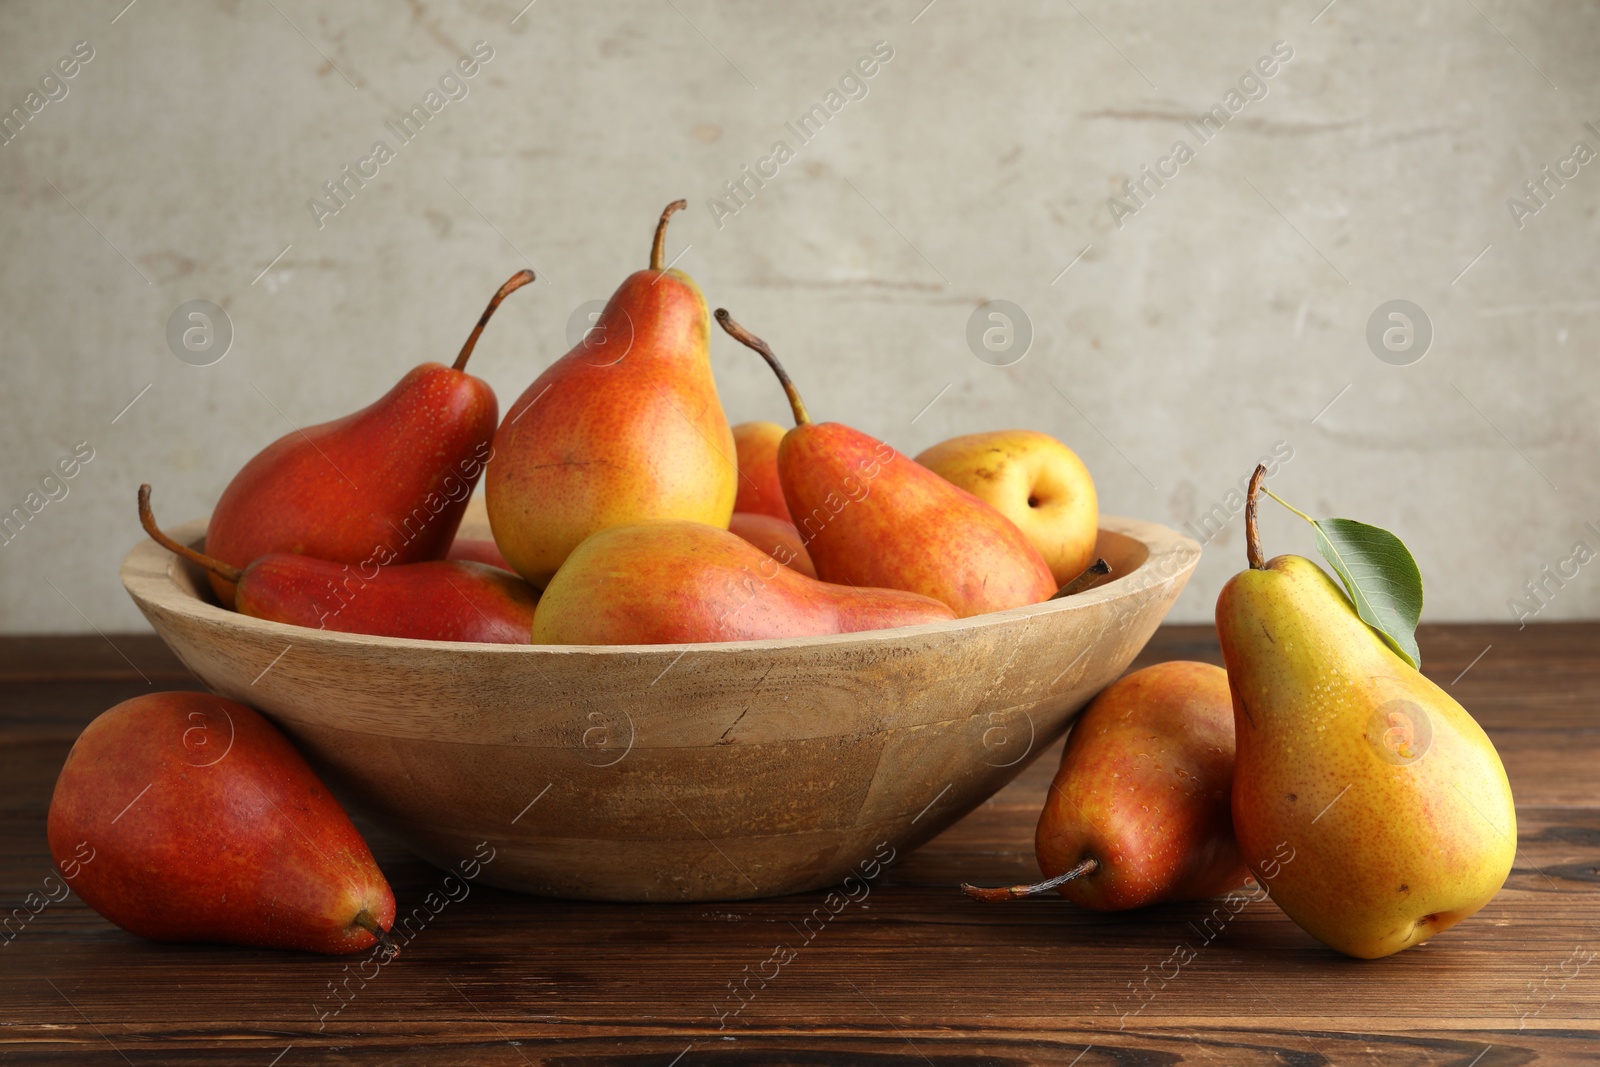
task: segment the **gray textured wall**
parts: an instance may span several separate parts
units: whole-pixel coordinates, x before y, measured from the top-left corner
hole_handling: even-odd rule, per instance
[[[720,4],[697,0],[486,2],[322,5],[295,0],[187,3],[100,1],[0,7],[0,106],[39,109],[0,152],[0,293],[6,406],[0,422],[0,512],[19,506],[79,441],[94,453],[0,552],[0,628],[15,632],[142,628],[115,575],[135,539],[134,486],[152,480],[168,522],[204,514],[238,466],[274,436],[367,404],[415,362],[452,356],[490,291],[530,261],[541,281],[506,304],[474,361],[507,405],[562,350],[569,315],[643,264],[654,217],[667,199],[688,197],[668,248],[708,293],[779,348],[818,414],[859,425],[911,453],[954,433],[1017,425],[1049,430],[1080,451],[1096,476],[1105,510],[1181,524],[1198,520],[1278,441],[1294,451],[1273,485],[1302,509],[1361,518],[1399,531],[1422,563],[1431,619],[1512,618],[1506,601],[1584,542],[1600,549],[1595,279],[1599,161],[1534,202],[1521,185],[1600,139],[1600,5],[1559,0],[1197,2]],[[730,418],[782,417],[781,395],[755,356],[718,335],[712,352]],[[167,318],[189,299],[225,307],[235,338],[220,363],[192,367],[168,350]],[[1435,334],[1425,357],[1404,367],[1379,361],[1364,336],[1375,308],[1402,297],[1423,308]],[[991,298],[1024,308],[1035,334],[1025,358],[1004,367],[979,360],[966,342],[969,315]],[[385,129],[481,40],[494,55],[409,145]],[[1216,535],[1174,618],[1206,619],[1218,586],[1244,562],[1237,518]],[[807,144],[786,129],[882,41],[894,52]],[[395,154],[339,213],[317,220],[307,200],[381,138]],[[1600,568],[1573,563],[1540,618],[1592,616],[1600,606]],[[737,213],[707,202],[782,139],[794,155]],[[1276,42],[1293,56],[1232,100],[1238,112],[1207,142],[1185,123],[1226,98]],[[1196,151],[1161,188],[1113,206],[1123,181],[1168,157],[1180,139]],[[1308,530],[1269,505],[1268,551],[1312,551]],[[44,81],[80,40],[94,51],[69,80]]]

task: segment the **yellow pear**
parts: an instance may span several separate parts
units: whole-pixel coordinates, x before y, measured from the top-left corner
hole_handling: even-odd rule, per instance
[[[1048,434],[1026,430],[1007,430],[959,436],[926,449],[915,461],[994,507],[1017,525],[1043,556],[1059,587],[1079,575],[1092,562],[1098,533],[1097,494],[1090,473],[1075,452]]]
[[[1511,869],[1517,842],[1513,798],[1503,766],[1489,738],[1462,706],[1393,651],[1359,615],[1342,589],[1313,561],[1288,554],[1262,563],[1253,502],[1262,475],[1259,468],[1247,503],[1246,530],[1251,567],[1227,582],[1216,604],[1216,623],[1234,703],[1237,748],[1232,800],[1235,833],[1246,861],[1274,901],[1305,931],[1336,950],[1360,958],[1379,958],[1424,941],[1475,913],[1496,895]]]
[[[685,202],[669,203],[657,223],[648,269],[633,272],[617,289],[594,325],[567,354],[547,368],[508,410],[494,436],[485,476],[486,508],[494,539],[505,560],[528,581],[542,588],[581,541],[599,530],[642,522],[684,520],[726,528],[733,510],[737,476],[735,443],[718,397],[709,356],[709,314],[698,286],[686,273],[664,265],[664,240],[668,220]]]

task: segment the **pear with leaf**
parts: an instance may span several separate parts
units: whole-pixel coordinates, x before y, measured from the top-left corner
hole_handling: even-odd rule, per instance
[[[1233,699],[1237,747],[1232,799],[1234,828],[1243,856],[1274,901],[1305,931],[1336,950],[1360,958],[1380,958],[1428,939],[1478,911],[1497,894],[1511,868],[1517,844],[1512,792],[1500,759],[1486,734],[1459,704],[1419,671],[1414,631],[1423,604],[1420,573],[1405,546],[1390,532],[1346,519],[1314,520],[1292,508],[1316,528],[1319,550],[1345,583],[1343,591],[1316,562],[1289,554],[1263,562],[1256,522],[1256,500],[1266,468],[1255,469],[1245,510],[1249,568],[1231,579],[1219,595],[1215,617]]]

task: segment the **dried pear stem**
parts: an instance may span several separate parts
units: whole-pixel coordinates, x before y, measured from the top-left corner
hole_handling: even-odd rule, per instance
[[[749,331],[734,320],[726,309],[718,308],[715,312],[716,320],[730,336],[762,355],[777,376],[790,403],[797,425],[804,425],[810,422],[806,408],[796,388],[766,342]]]
[[[1061,875],[1033,884],[994,888],[985,888],[963,883],[960,888],[970,898],[988,903],[1002,902],[1044,894],[1080,877],[1091,874],[1100,867],[1099,861],[1089,856]]]
[[[510,293],[535,280],[535,273],[530,269],[524,269],[513,276],[504,283],[492,298],[460,351],[451,369],[463,371],[485,326],[499,305]]]
[[[213,557],[206,555],[176,541],[159,529],[154,518],[150,503],[151,485],[142,483],[138,492],[138,505],[141,524],[150,537],[169,551],[205,569],[219,578],[231,584],[237,583],[244,572]]]

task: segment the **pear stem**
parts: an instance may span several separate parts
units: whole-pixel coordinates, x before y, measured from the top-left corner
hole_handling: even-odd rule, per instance
[[[363,907],[353,919],[353,924],[371,933],[383,949],[386,958],[391,959],[400,953],[400,946],[391,939],[387,931],[382,928],[368,910]]]
[[[648,269],[655,271],[663,271],[665,261],[664,250],[665,234],[669,219],[676,211],[686,208],[687,204],[686,200],[680,199],[667,205],[661,215],[654,236]]]
[[[452,367],[455,371],[463,371],[485,326],[500,304],[510,293],[535,280],[535,273],[530,269],[525,269],[518,272],[505,282],[491,299],[460,351]]]
[[[1094,857],[1087,857],[1062,874],[1034,884],[995,888],[985,888],[963,883],[960,888],[970,898],[988,903],[995,903],[1035,896],[1044,894],[1080,877],[1094,873],[1101,865]]]
[[[1082,591],[1090,586],[1101,576],[1111,573],[1112,567],[1104,558],[1098,558],[1076,577],[1061,586],[1059,590],[1048,599],[1052,600],[1064,598]]]
[[[1257,497],[1267,470],[1265,464],[1258,464],[1250,479],[1245,510],[1246,543],[1248,564],[1251,569],[1265,569],[1265,563],[1261,549],[1257,519]]]
[[[235,584],[242,578],[243,571],[213,557],[206,555],[176,541],[159,529],[154,518],[150,503],[151,485],[142,483],[138,491],[138,505],[141,524],[149,536],[159,544],[181,557],[200,566],[228,583]]]
[[[726,309],[718,308],[715,312],[716,320],[730,336],[762,355],[777,376],[788,398],[797,425],[806,425],[811,421],[798,391],[766,342],[750,332],[735,321]]]

